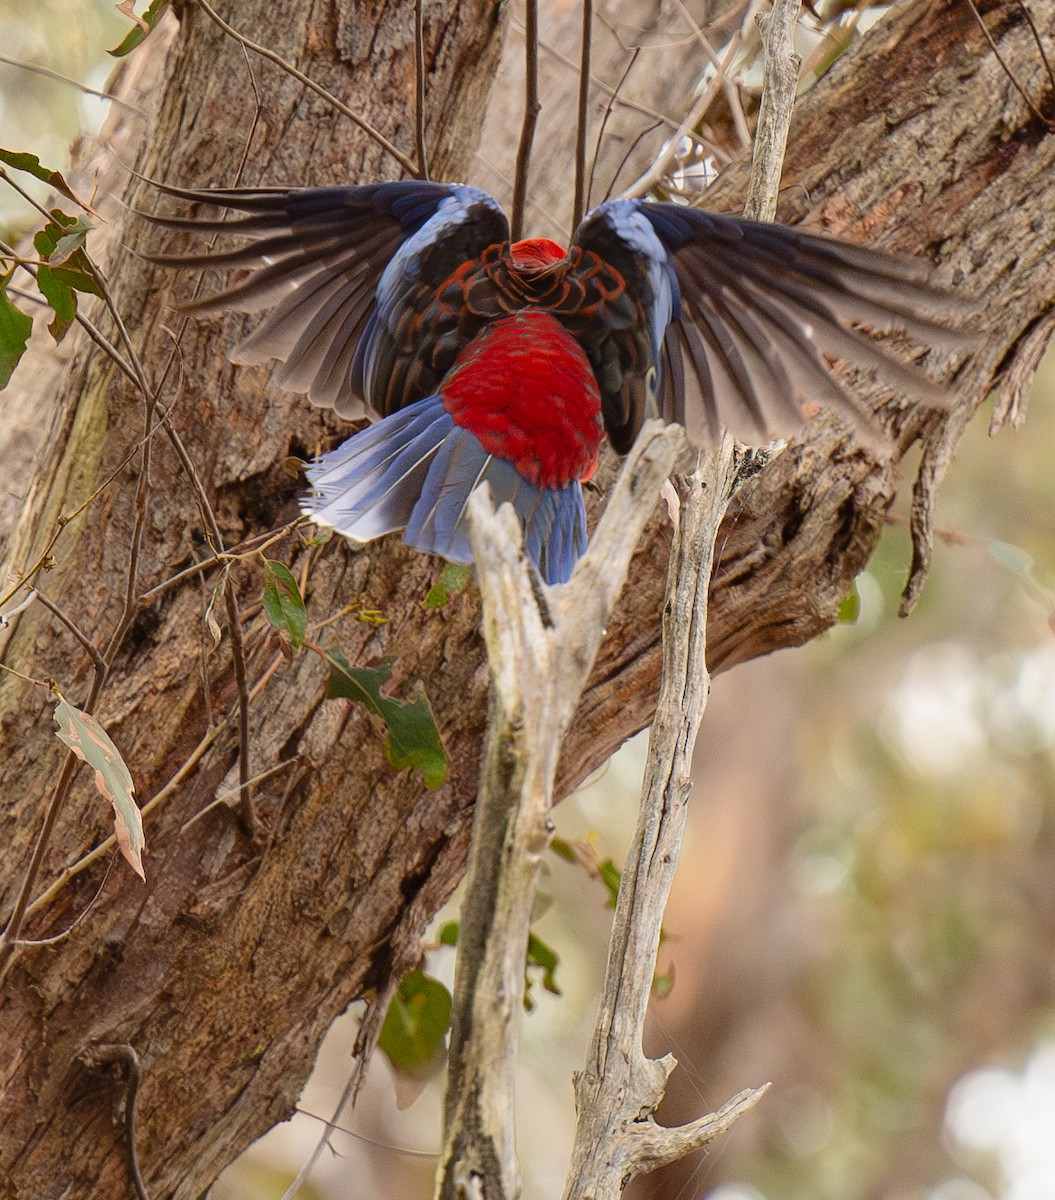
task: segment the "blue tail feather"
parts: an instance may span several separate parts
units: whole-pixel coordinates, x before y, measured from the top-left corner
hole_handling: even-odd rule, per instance
[[[489,483],[495,505],[507,502],[513,505],[523,527],[525,548],[547,583],[566,582],[588,542],[581,488],[577,481],[559,489],[537,487],[519,474],[511,463],[488,453],[473,433],[455,424],[436,395],[403,408],[357,434],[306,468],[313,490],[301,503],[305,515],[360,542],[402,529],[406,544],[466,565],[473,561],[466,508],[469,496],[483,481]]]

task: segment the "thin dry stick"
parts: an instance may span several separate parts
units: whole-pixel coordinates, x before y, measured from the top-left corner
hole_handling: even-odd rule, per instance
[[[800,0],[774,0],[772,13],[758,16],[765,57],[765,71],[755,143],[751,179],[744,215],[754,220],[771,221],[775,219],[780,180],[801,62],[793,47],[793,38],[800,8]]]
[[[739,31],[731,40],[728,46],[715,75],[706,87],[689,113],[672,136],[666,148],[653,165],[629,187],[620,194],[620,198],[636,198],[644,195],[662,182],[669,170],[670,165],[676,156],[681,139],[695,127],[717,94],[724,86],[724,78],[742,44],[742,35]]]
[[[0,63],[18,68],[65,84],[83,94],[94,96],[107,101],[124,110],[147,120],[149,115],[143,110],[108,92],[95,89],[81,82],[42,65],[27,62],[0,54]]]
[[[582,38],[579,80],[575,160],[575,187],[571,227],[573,234],[582,218],[587,204],[586,190],[586,154],[592,27],[592,0],[582,0]]]
[[[627,573],[631,555],[683,440],[679,429],[646,423],[624,468],[590,546],[567,585],[545,588],[525,560],[519,523],[508,505],[493,513],[487,492],[476,491],[469,503],[473,548],[483,602],[483,624],[492,676],[491,706],[459,936],[443,1144],[435,1194],[442,1200],[478,1195],[494,1200],[511,1200],[520,1193],[514,1148],[513,1085],[529,926],[541,856],[553,831],[549,813],[560,744],[577,707],[605,627]]]
[[[125,1114],[125,1129],[130,1173],[137,1200],[150,1200],[142,1177],[137,1150],[135,1129],[136,1103],[141,1074],[141,1061],[134,1047],[127,1043],[102,1044],[98,1043],[91,1045],[77,1057],[87,1068],[97,1070],[109,1066],[122,1066],[126,1077]]]
[[[35,598],[59,620],[83,647],[89,655],[96,671],[105,673],[107,669],[106,663],[100,651],[91,640],[80,628],[75,621],[38,589],[34,589],[30,594],[29,599]]]
[[[636,62],[640,52],[640,48],[635,48],[631,53],[626,65],[606,106],[597,132],[586,189],[585,206],[589,207],[593,191],[594,179],[604,137],[607,127],[612,115],[619,92],[625,84]]]
[[[78,760],[71,750],[66,755],[55,790],[47,809],[7,925],[0,936],[0,982],[2,982],[13,961],[13,956],[18,943],[25,918],[31,892],[44,857],[51,835],[77,769]]]
[[[676,130],[679,124],[677,120],[635,100],[618,94],[621,84],[614,86],[598,76],[590,76],[590,85],[607,94],[613,103],[652,118],[672,130]],[[551,56],[572,70],[578,70],[578,64],[546,40],[540,38],[539,47]],[[641,48],[636,46],[633,53],[639,53]],[[514,23],[514,27],[522,31],[522,27]]]
[[[423,0],[415,0],[414,9],[415,31],[415,138],[419,177],[426,180],[430,179],[425,138],[425,72],[423,16]]]
[[[511,220],[511,237],[514,242],[522,237],[532,145],[540,107],[538,80],[538,0],[526,0],[525,41],[525,95],[523,119],[516,160]]]
[[[341,1127],[336,1124],[346,1107],[354,1107],[365,1076],[366,1070],[381,1030],[389,1005],[398,986],[398,980],[390,978],[385,987],[369,1000],[367,1010],[362,1019],[352,1052],[353,1064],[349,1077],[335,1106],[332,1119],[324,1123],[326,1127],[312,1152],[279,1200],[293,1200],[309,1177],[320,1157],[329,1146],[333,1132]]]
[[[724,83],[723,89],[736,133],[742,148],[750,147],[751,143],[750,133],[735,82],[731,75],[723,74]],[[711,43],[682,0],[673,0],[683,19],[690,27],[693,37],[703,49],[714,66],[718,68],[720,64],[718,56]]]
[[[973,0],[967,0],[968,6],[987,41],[995,57],[1009,80],[1015,88],[1034,117],[1050,129],[1055,128],[1055,120],[1045,115],[1031,98],[1011,68],[1007,64]],[[1052,71],[1035,26],[1030,18],[1029,23],[1050,76]],[[1028,12],[1022,4],[1023,11]]]
[[[411,177],[419,178],[417,165],[365,120],[331,93],[272,50],[253,41],[240,33],[221,17],[206,0],[194,0],[198,5],[216,25],[241,45],[273,63],[326,101],[339,112],[350,120],[395,159]]]

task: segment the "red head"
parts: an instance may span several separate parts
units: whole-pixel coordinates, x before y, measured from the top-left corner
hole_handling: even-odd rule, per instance
[[[518,270],[541,270],[566,258],[566,250],[551,239],[539,238],[519,241],[510,245],[510,257],[513,264]]]

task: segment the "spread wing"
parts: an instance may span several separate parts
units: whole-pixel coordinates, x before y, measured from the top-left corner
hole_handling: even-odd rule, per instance
[[[964,346],[970,339],[953,322],[971,308],[970,303],[933,285],[927,264],[777,225],[760,223],[671,203],[618,200],[604,203],[587,215],[575,234],[575,244],[600,256],[624,276],[629,292],[640,298],[640,319],[609,335],[623,370],[604,397],[606,425],[615,447],[631,443],[645,416],[657,414],[682,424],[695,444],[713,444],[726,428],[749,445],[787,435],[803,422],[802,404],[819,403],[845,411],[858,423],[872,420],[829,371],[829,359],[872,369],[891,387],[929,403],[945,404],[948,394],[918,369],[895,358],[858,326],[903,331],[924,345]]]
[[[461,264],[495,243],[508,240],[508,223],[498,204],[480,189],[418,181],[400,181],[367,185],[290,189],[191,190],[164,186],[159,190],[183,200],[235,209],[247,215],[229,221],[192,218],[150,217],[157,223],[206,235],[223,234],[250,239],[234,250],[153,257],[154,262],[176,267],[217,267],[249,272],[226,289],[188,305],[188,311],[205,314],[232,310],[267,313],[258,326],[232,353],[233,362],[254,364],[277,359],[276,383],[350,419],[391,412],[428,394],[415,394],[413,375],[407,376],[404,390],[390,389],[387,367],[394,359],[401,306],[409,296],[438,287]]]

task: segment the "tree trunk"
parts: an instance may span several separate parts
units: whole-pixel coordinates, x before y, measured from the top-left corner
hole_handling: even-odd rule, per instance
[[[362,666],[393,654],[395,692],[423,680],[451,759],[449,781],[434,793],[388,763],[374,718],[344,701],[325,701],[325,665],[303,650],[287,661],[260,609],[263,564],[250,554],[233,565],[251,699],[250,765],[266,845],[257,849],[216,795],[238,788],[238,698],[228,630],[214,647],[205,618],[217,571],[172,581],[140,608],[101,696],[98,715],[130,765],[141,802],[161,796],[146,818],[146,884],[102,855],[36,907],[25,937],[69,935],[55,945],[22,947],[0,997],[0,1178],[21,1198],[126,1196],[128,1152],[112,1089],[77,1063],[89,1042],[130,1043],[143,1061],[136,1132],[150,1197],[196,1197],[247,1142],[290,1113],[327,1025],[354,998],[380,991],[414,962],[422,928],[458,879],[464,862],[486,710],[487,675],[473,587],[437,611],[421,603],[440,566],[391,539],[358,552],[336,538],[316,547],[295,532],[266,550],[302,576],[313,622],[353,608],[313,637]],[[713,585],[711,666],[719,670],[826,629],[874,545],[910,445],[924,440],[924,479],[939,476],[966,418],[995,385],[1003,396],[1027,379],[1050,333],[1055,302],[1055,136],[1026,108],[965,7],[920,0],[893,12],[801,102],[790,142],[781,217],[941,259],[978,297],[984,344],[956,379],[963,398],[947,417],[885,408],[898,453],[877,463],[833,419],[817,418],[741,495],[725,526]],[[201,557],[205,526],[192,483],[163,431],[154,433],[146,488],[140,488],[143,400],[106,358],[84,343],[69,366],[59,398],[39,397],[51,427],[6,565],[9,579],[35,562],[60,515],[72,513],[112,472],[117,474],[54,544],[55,567],[32,580],[94,644],[105,645],[131,597],[158,587]],[[175,424],[229,547],[293,517],[299,486],[282,468],[288,454],[308,455],[338,424],[267,386],[263,371],[231,368],[224,359],[243,322],[188,326],[167,385]],[[232,24],[293,60],[403,148],[413,145],[412,7],[404,2],[329,6],[243,0],[224,7]],[[181,184],[231,183],[253,118],[253,94],[243,53],[190,5],[160,86],[157,124],[137,161],[146,173]],[[566,792],[650,718],[656,690],[666,525],[657,515],[564,751],[561,788]],[[318,183],[394,174],[382,151],[298,83],[255,58],[251,64],[262,99],[245,181]],[[434,177],[464,177],[498,48],[497,7],[485,0],[427,4],[428,136]],[[10,911],[62,763],[48,691],[6,674],[0,680],[6,804],[0,819],[0,914]],[[188,284],[115,252],[110,285],[152,379],[161,379]],[[13,620],[6,662],[82,701],[92,660],[62,622],[36,603]],[[41,894],[106,836],[110,815],[83,770],[61,812],[34,893]],[[984,5],[986,24],[1023,88],[1045,114],[1055,101],[1020,8],[1012,2]],[[737,208],[746,175],[733,170],[712,194],[714,205]],[[122,216],[114,242],[156,249],[155,235]],[[1048,45],[1055,31],[1055,0],[1030,5]],[[931,370],[949,374],[955,365],[932,356]]]

